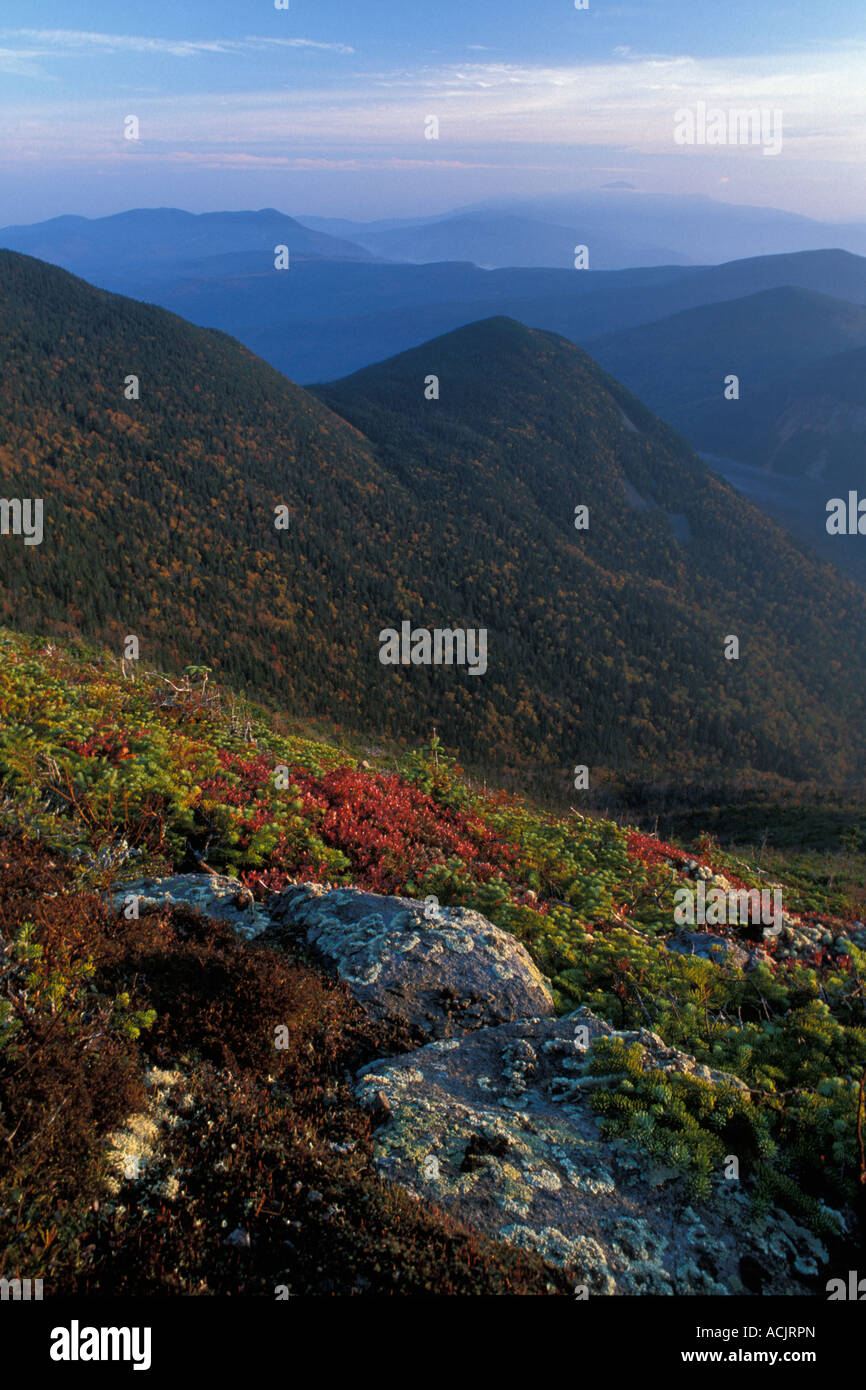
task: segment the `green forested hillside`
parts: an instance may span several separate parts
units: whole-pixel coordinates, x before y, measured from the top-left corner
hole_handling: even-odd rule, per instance
[[[840,778],[860,763],[849,721],[863,705],[853,666],[863,664],[866,608],[858,591],[710,472],[688,446],[585,354],[560,338],[497,319],[484,321],[316,392],[378,444],[379,457],[429,503],[430,529],[445,537],[462,522],[472,536],[472,580],[480,585],[487,561],[500,577],[495,601],[523,614],[522,629],[509,661],[536,686],[563,690],[566,731],[579,724],[578,748],[617,764],[670,761],[693,767],[714,761],[807,776],[818,769]],[[723,641],[729,633],[741,637],[741,660],[723,660]],[[431,372],[440,377],[440,399],[425,401],[420,385]],[[589,530],[575,531],[572,512],[579,503],[590,507]],[[557,713],[546,710],[543,739],[553,754]],[[825,762],[816,749],[838,739],[837,750]]]
[[[811,362],[807,367],[778,376],[743,399],[734,412],[716,407],[705,415],[703,438],[711,439],[722,452],[771,472],[825,483],[828,497],[862,485],[864,442],[866,438],[866,346]]]
[[[44,498],[45,536],[41,546],[0,536],[0,621],[22,628],[97,635],[121,654],[124,636],[136,634],[149,661],[203,664],[291,710],[390,738],[416,740],[435,723],[468,760],[568,768],[579,763],[648,769],[747,769],[840,780],[862,768],[865,598],[710,474],[683,442],[566,340],[499,318],[475,324],[313,394],[293,385],[225,335],[192,327],[164,311],[108,294],[39,261],[1,251],[2,381],[0,396],[0,495]],[[489,669],[482,677],[454,667],[382,666],[378,633],[405,620],[416,626],[487,628]],[[288,532],[274,529],[274,508],[284,504],[291,514]],[[728,634],[741,638],[741,660],[723,659]],[[427,375],[440,377],[440,399],[424,399]],[[578,505],[589,507],[589,530],[573,527]],[[126,400],[124,382],[137,375],[141,399]]]
[[[781,377],[811,366],[824,357],[866,345],[866,306],[806,289],[785,285],[740,298],[691,308],[654,323],[644,324],[600,337],[588,345],[589,350],[607,370],[700,447],[722,455],[726,421],[746,411],[750,402]],[[742,398],[734,405],[723,397],[727,374],[737,374]]]

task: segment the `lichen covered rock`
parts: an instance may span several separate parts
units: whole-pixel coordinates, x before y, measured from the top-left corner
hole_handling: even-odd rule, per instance
[[[111,892],[111,904],[115,912],[135,911],[139,915],[149,911],[160,911],[172,906],[182,904],[208,917],[227,922],[244,940],[256,937],[268,928],[270,920],[260,905],[254,901],[252,893],[235,879],[214,874],[181,874],[152,878],[145,878],[113,885]]]
[[[521,943],[475,910],[433,907],[407,898],[382,896],[351,889],[325,890],[318,885],[304,883],[267,900],[267,910],[276,931],[296,932],[347,984],[352,994],[374,1017],[399,1019],[433,1039],[502,1022],[553,1015],[554,1003],[550,987]]]
[[[375,1121],[375,1158],[383,1178],[397,1182],[489,1235],[540,1254],[552,1264],[568,1267],[590,1294],[807,1293],[804,1277],[817,1275],[827,1255],[818,1239],[776,1208],[757,1220],[739,1183],[720,1178],[698,1214],[692,1207],[685,1178],[622,1141],[603,1139],[589,1095],[604,1080],[588,1073],[588,1043],[601,1036],[643,1045],[645,1066],[677,1071],[706,1080],[742,1085],[737,1079],[698,1064],[648,1031],[618,1032],[583,1008],[567,1017],[508,1023],[426,1045],[408,1055],[369,1064],[358,1073],[357,1096]]]

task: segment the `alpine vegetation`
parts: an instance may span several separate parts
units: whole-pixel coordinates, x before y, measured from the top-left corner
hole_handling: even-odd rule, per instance
[[[726,924],[746,926],[751,923],[761,924],[772,931],[763,933],[778,935],[783,924],[782,890],[778,887],[771,889],[739,889],[712,887],[708,890],[705,881],[701,878],[694,887],[682,886],[675,893],[674,919],[678,926],[691,925],[722,925]]]

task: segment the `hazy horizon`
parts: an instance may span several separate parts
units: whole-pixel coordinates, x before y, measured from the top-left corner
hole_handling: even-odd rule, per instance
[[[238,213],[255,215],[270,211],[306,223],[344,221],[362,226],[422,223],[487,212],[551,220],[545,209],[549,202],[569,196],[559,189],[533,195],[504,194],[462,203],[448,204],[435,211],[426,212],[412,211],[355,216],[350,206],[325,211],[319,205],[299,207],[255,201],[221,204],[217,195],[208,206],[193,206],[189,202],[120,204],[100,212],[80,212],[64,207],[39,217],[3,222],[2,226],[31,226],[67,217],[80,217],[93,221],[140,212],[178,212],[194,216]],[[789,210],[772,204],[740,203],[686,190],[676,194],[648,190],[620,182],[574,191],[570,196],[574,203],[601,203],[606,194],[638,202],[642,199],[687,203],[779,215],[829,227],[846,226],[859,229],[866,226],[866,209],[861,217],[834,219]]]
[[[708,13],[685,1],[604,4],[589,0],[587,10],[549,0],[529,10],[511,0],[467,6],[446,0],[434,12],[377,0],[357,12],[336,2],[278,10],[272,0],[243,8],[229,0],[191,8],[154,0],[140,20],[122,25],[107,0],[83,0],[71,24],[68,5],[45,0],[36,26],[0,28],[2,171],[1,224],[30,223],[65,213],[96,217],[143,206],[180,206],[195,212],[274,207],[299,215],[369,220],[436,215],[483,200],[597,192],[607,183],[628,182],[637,194],[702,194],[726,203],[773,208],[830,222],[866,220],[866,182],[863,178],[866,34],[863,18],[848,0],[794,12],[775,0],[756,11],[748,0]],[[778,152],[753,144],[675,144],[674,114],[699,106],[778,112],[783,141]],[[127,139],[125,122],[136,117],[139,137]],[[432,116],[438,120],[438,138],[428,138]]]

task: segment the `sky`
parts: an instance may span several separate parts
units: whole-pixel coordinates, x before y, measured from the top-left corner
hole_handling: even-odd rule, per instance
[[[781,3],[775,0],[591,0],[579,11],[572,0],[363,0],[289,0],[290,9],[276,9],[275,0],[154,0],[128,7],[106,0],[0,0],[0,225],[36,221],[66,213],[100,216],[138,206],[180,206],[192,211],[271,207],[293,214],[369,219],[428,215],[486,199],[593,190],[618,180],[650,193],[706,195],[726,201],[773,207],[833,221],[866,220],[866,10],[863,0]],[[751,108],[780,113],[782,148],[768,156],[760,145],[675,144],[675,113],[704,103],[711,109]],[[138,119],[138,140],[124,138],[125,121]],[[438,139],[424,138],[430,115],[438,119]]]

